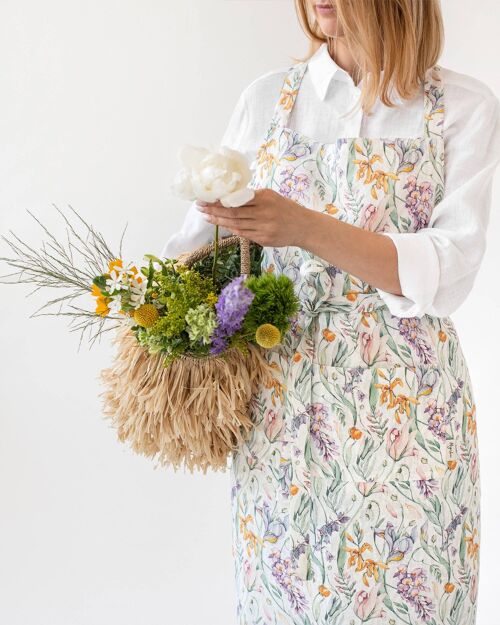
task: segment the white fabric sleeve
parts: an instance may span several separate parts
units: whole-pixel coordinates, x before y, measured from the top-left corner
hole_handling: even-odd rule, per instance
[[[392,240],[397,250],[398,270],[402,296],[377,289],[392,314],[401,317],[421,317],[426,314],[441,317],[448,316],[458,308],[471,290],[486,249],[487,231],[491,209],[492,186],[495,169],[500,159],[500,102],[490,89],[473,110],[466,109],[460,112],[460,123],[454,123],[448,139],[445,132],[445,196],[434,208],[428,226],[414,233],[380,232]]]
[[[196,204],[194,200],[188,208],[180,230],[173,234],[166,242],[161,253],[160,258],[174,258],[184,252],[190,252],[200,246],[210,243],[214,239],[215,225],[206,221],[203,214],[196,208]],[[240,149],[248,127],[248,114],[245,89],[240,95],[233,110],[225,131],[222,137],[220,145],[225,145],[233,149]],[[232,233],[220,225],[219,230],[219,237],[228,236]]]

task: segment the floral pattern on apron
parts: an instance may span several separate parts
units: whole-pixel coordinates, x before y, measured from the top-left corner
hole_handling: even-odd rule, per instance
[[[231,472],[234,556],[239,625],[358,625],[362,623],[398,625],[474,625],[479,571],[480,493],[475,404],[469,373],[453,321],[448,317],[399,318],[391,313],[375,288],[299,247],[263,248],[263,270],[287,275],[293,280],[302,308],[282,343],[266,353],[277,374],[272,384],[260,390],[250,403],[255,427],[246,443],[233,453]],[[287,123],[308,63],[304,61],[289,68],[266,136],[258,152],[252,188],[271,188],[309,208],[371,231],[415,232],[427,225],[433,208],[444,196],[443,90],[440,65],[426,72],[421,138],[340,138],[332,143],[321,143],[289,128]]]

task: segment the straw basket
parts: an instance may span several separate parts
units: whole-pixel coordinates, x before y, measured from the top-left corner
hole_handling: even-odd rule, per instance
[[[111,367],[101,371],[100,377],[105,389],[102,393],[104,415],[117,430],[119,441],[129,443],[134,452],[158,460],[162,466],[187,467],[191,472],[197,468],[205,473],[207,469],[224,470],[227,466],[227,459],[230,452],[243,442],[253,425],[249,412],[249,401],[259,385],[270,381],[273,371],[259,346],[249,344],[246,357],[236,348],[228,350],[224,355],[199,357],[183,355],[164,368],[162,355],[150,355],[146,348],[142,347],[129,327],[123,326],[118,331],[113,341],[117,348]],[[240,274],[250,275],[250,245],[248,240],[237,236],[229,236],[218,241],[219,249],[240,244]],[[212,243],[178,257],[179,262],[187,266],[210,255],[216,245]]]

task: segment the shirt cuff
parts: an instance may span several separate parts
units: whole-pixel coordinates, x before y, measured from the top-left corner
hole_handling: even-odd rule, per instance
[[[397,248],[398,272],[402,295],[397,295],[378,289],[377,290],[393,315],[400,317],[423,317],[432,306],[439,285],[440,271],[439,259],[431,239],[421,231],[413,233],[404,233],[382,232],[378,233],[390,237]]]

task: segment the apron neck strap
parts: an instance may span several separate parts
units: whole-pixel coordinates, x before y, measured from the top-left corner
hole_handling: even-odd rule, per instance
[[[287,126],[290,115],[297,97],[300,85],[307,67],[307,62],[300,62],[289,67],[285,75],[278,99],[275,106],[270,128],[268,132],[272,132],[278,125],[283,126]]]
[[[436,65],[427,69],[425,76],[424,87],[424,133],[427,138],[433,140],[443,140],[444,113],[444,95],[442,73],[442,69],[440,65]]]

